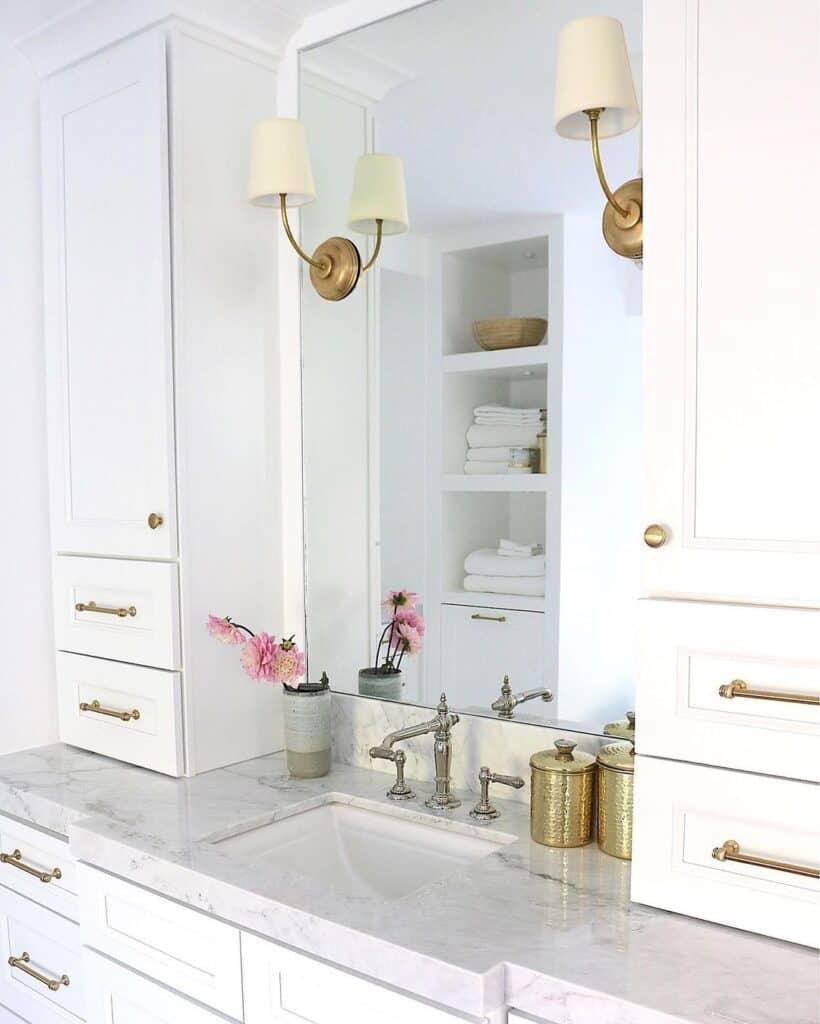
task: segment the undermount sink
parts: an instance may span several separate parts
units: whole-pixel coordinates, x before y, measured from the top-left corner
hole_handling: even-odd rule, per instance
[[[211,842],[235,856],[250,859],[261,867],[278,868],[314,878],[344,894],[357,897],[368,896],[388,900],[403,897],[493,853],[514,840],[514,836],[463,823],[437,819],[402,810],[350,803],[342,797],[329,796],[325,801],[265,824],[257,824]]]

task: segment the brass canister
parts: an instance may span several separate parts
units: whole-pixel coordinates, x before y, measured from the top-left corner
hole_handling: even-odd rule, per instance
[[[573,753],[577,744],[568,740],[560,739],[555,741],[555,749],[538,752],[531,757],[531,837],[537,843],[548,846],[565,848],[582,846],[590,842],[592,833],[593,799],[596,761],[593,755],[580,751]]]
[[[545,429],[537,434],[537,473],[542,474],[546,474],[547,470],[547,434]]]
[[[634,756],[634,746],[630,741],[605,745],[599,750],[597,759],[598,769],[597,839],[599,848],[608,855],[628,860],[632,857]]]
[[[629,740],[634,743],[635,735],[635,711],[627,711],[625,718],[605,725],[603,731],[604,735],[620,739]]]

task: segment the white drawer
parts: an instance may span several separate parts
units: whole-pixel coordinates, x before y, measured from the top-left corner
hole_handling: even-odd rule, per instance
[[[727,605],[696,602],[645,600],[639,602],[639,664],[636,748],[642,753],[813,781],[818,775],[818,742],[820,738],[820,707],[779,700],[721,696],[721,689],[741,679],[751,692],[759,691],[817,697],[820,692],[820,611]]]
[[[451,706],[467,709],[478,708],[488,711],[492,703],[499,695],[504,675],[509,675],[514,692],[544,686],[546,658],[545,617],[543,613],[456,605],[442,605],[442,678]],[[526,715],[529,710],[526,705],[518,709],[518,716]],[[529,705],[538,716],[538,706]]]
[[[88,1024],[225,1024],[225,1018],[176,994],[112,961],[86,948],[83,954],[86,978],[86,1008]]]
[[[76,877],[76,866],[65,840],[0,815],[0,881],[5,886],[73,920],[78,920]]]
[[[242,953],[246,1024],[340,1024],[340,1008],[344,1008],[344,1021],[388,1021],[393,1024],[463,1024],[465,1018],[406,996],[319,961],[283,948],[271,942],[242,932]]]
[[[820,787],[807,783],[639,756],[636,765],[634,809],[635,821],[632,872],[632,900],[805,945],[817,945],[820,938],[820,881],[768,866],[716,859],[712,852],[731,840],[739,845],[739,854],[818,870],[820,847]]]
[[[79,1021],[85,1019],[83,975],[79,926],[7,889],[0,894],[0,1002],[30,1022]],[[41,976],[34,977],[9,962],[12,957]],[[29,956],[26,963],[23,954]]]
[[[242,990],[239,931],[229,925],[81,863],[78,868],[83,941],[87,945],[231,1017],[242,1019]]]
[[[168,669],[181,668],[179,629],[178,572],[175,564],[58,555],[55,559],[53,586],[56,642],[57,649]],[[110,612],[89,610],[90,604]]]
[[[73,654],[57,653],[57,672],[60,739],[64,742],[133,764],[175,776],[182,775],[183,765],[180,678],[178,673],[136,666]],[[108,716],[104,711],[116,712]]]

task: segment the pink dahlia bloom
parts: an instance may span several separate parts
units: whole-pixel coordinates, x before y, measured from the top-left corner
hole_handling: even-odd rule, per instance
[[[402,608],[408,610],[414,609],[418,599],[417,593],[404,590],[390,591],[384,601],[383,606],[386,611],[391,612]]]
[[[415,630],[423,637],[425,632],[426,626],[423,617],[416,611],[412,609],[400,608],[396,612],[395,617],[396,623],[403,623]]]
[[[420,652],[422,648],[422,636],[418,630],[406,622],[399,622],[397,627],[400,638],[404,641],[406,652],[412,656]]]
[[[279,648],[274,638],[264,631],[246,641],[240,655],[240,659],[243,669],[250,677],[258,680],[275,681],[275,665]]]
[[[305,675],[306,663],[304,654],[299,650],[298,646],[289,641],[283,641],[276,649],[274,659],[272,680],[283,684],[292,685]]]
[[[209,614],[206,629],[210,636],[228,645],[240,645],[244,643],[246,638],[243,634],[237,627],[233,625],[227,617],[219,617]]]

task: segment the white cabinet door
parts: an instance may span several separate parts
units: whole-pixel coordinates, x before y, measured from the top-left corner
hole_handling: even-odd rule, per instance
[[[148,32],[113,47],[43,82],[42,96],[45,320],[48,362],[51,517],[55,551],[170,558],[176,554],[170,283],[170,242],[165,47],[162,33]],[[153,530],[147,520],[152,513],[163,519]]]
[[[735,0],[662,0],[644,6],[644,163],[647,213],[644,282],[646,489],[643,524],[660,523],[668,535],[662,547],[644,550],[644,587],[649,594],[820,607],[820,479],[815,443],[820,433],[820,307],[816,295],[820,270],[820,143],[816,129],[820,119],[820,16],[816,0],[791,0],[786,18],[778,5],[755,5],[753,17],[746,17]]]

